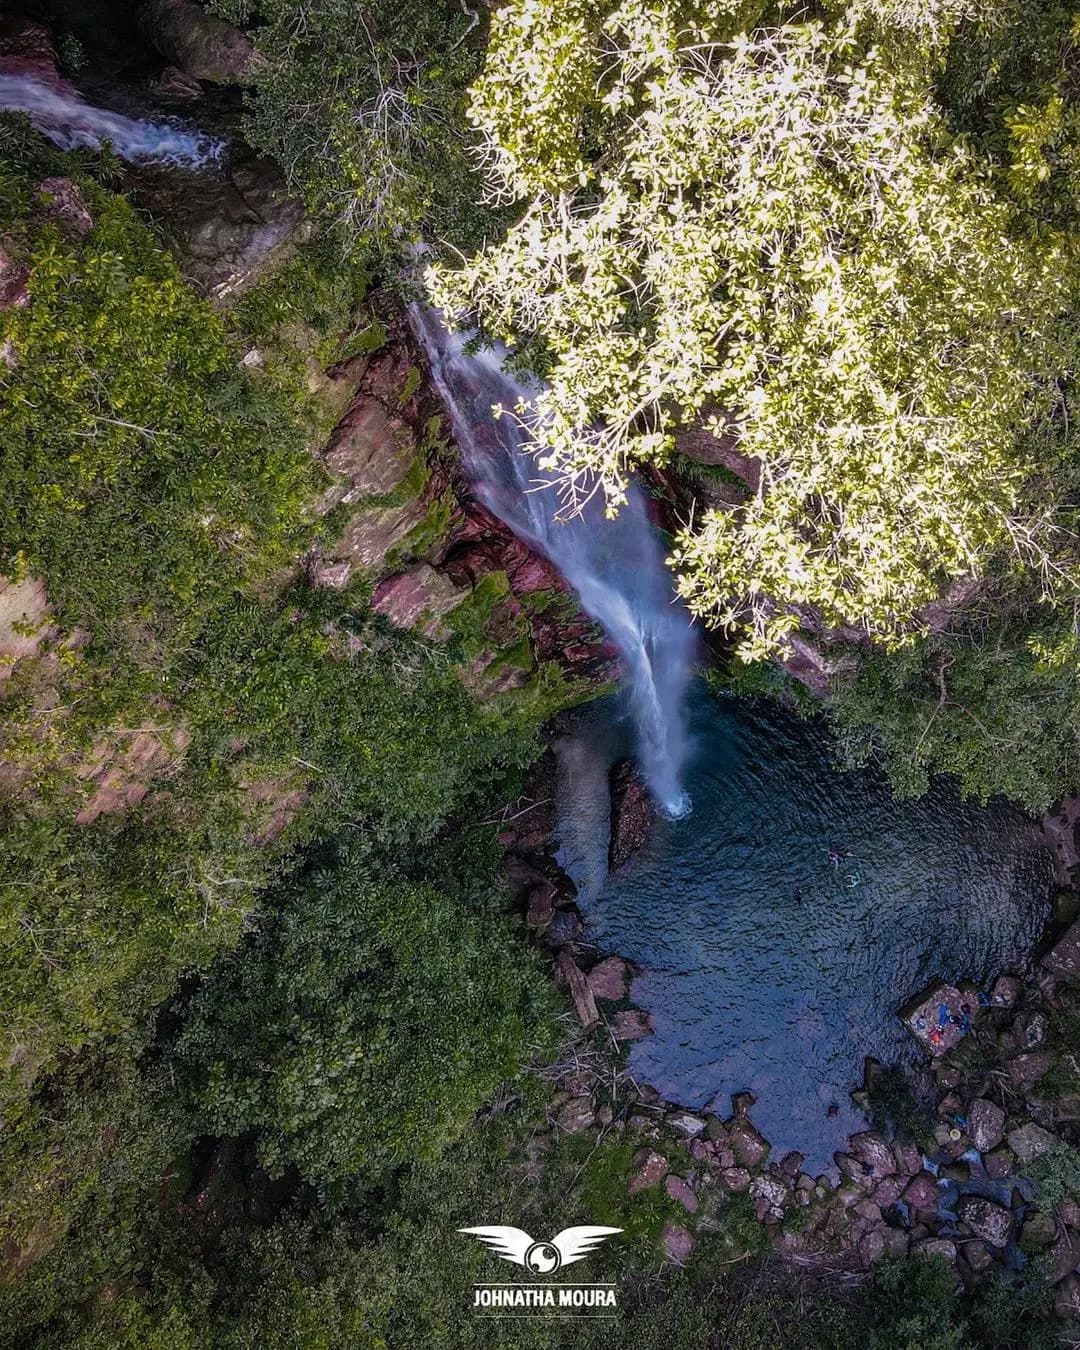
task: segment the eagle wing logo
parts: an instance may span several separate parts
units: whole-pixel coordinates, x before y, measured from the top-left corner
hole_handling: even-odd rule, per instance
[[[524,1230],[511,1226],[482,1226],[459,1229],[458,1232],[475,1236],[503,1259],[522,1266],[534,1274],[551,1275],[557,1272],[561,1267],[584,1259],[611,1235],[621,1232],[622,1228],[594,1225],[579,1225],[564,1229],[549,1241],[535,1241]]]

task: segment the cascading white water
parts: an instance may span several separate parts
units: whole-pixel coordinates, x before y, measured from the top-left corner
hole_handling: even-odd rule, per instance
[[[26,112],[35,128],[63,150],[84,148],[95,149],[108,141],[119,157],[127,161],[199,168],[215,161],[222,151],[222,143],[200,133],[183,130],[167,123],[133,119],[83,102],[75,92],[52,87],[28,75],[0,73],[0,109]]]
[[[539,470],[528,434],[511,414],[494,418],[492,407],[515,408],[525,389],[502,368],[505,353],[494,347],[472,355],[465,352],[466,337],[449,332],[437,310],[412,306],[411,323],[426,352],[434,379],[446,404],[474,487],[484,504],[516,534],[548,559],[575,590],[585,611],[602,627],[623,657],[641,771],[660,808],[673,818],[685,814],[691,804],[681,782],[685,749],[684,706],[694,640],[688,613],[675,602],[660,540],[648,518],[642,490],[631,485],[628,501],[614,520],[607,520],[596,498],[580,515],[558,522],[552,476]]]

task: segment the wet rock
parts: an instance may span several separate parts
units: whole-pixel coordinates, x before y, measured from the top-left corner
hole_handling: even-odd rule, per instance
[[[735,1193],[743,1192],[748,1190],[752,1180],[750,1172],[746,1168],[736,1166],[723,1169],[720,1175],[721,1182],[730,1192]]]
[[[731,1145],[739,1164],[751,1169],[759,1166],[767,1156],[770,1146],[749,1119],[736,1117],[729,1126]]]
[[[555,967],[557,977],[566,983],[578,1019],[583,1028],[588,1030],[595,1026],[598,1020],[597,1008],[591,991],[583,973],[574,961],[568,949],[564,948],[558,956]]]
[[[243,32],[206,11],[193,0],[147,0],[138,13],[139,25],[144,34],[162,56],[193,78],[214,83],[244,83],[250,81],[266,64]]]
[[[67,238],[77,240],[84,238],[93,228],[94,221],[81,190],[75,182],[66,177],[52,176],[44,179],[39,183],[37,191],[44,208],[43,213],[46,219],[56,224]]]
[[[1036,1211],[1029,1214],[1022,1226],[1020,1237],[1020,1245],[1023,1250],[1030,1252],[1040,1251],[1052,1245],[1056,1236],[1056,1225],[1052,1215],[1043,1211]]]
[[[231,163],[226,179],[210,188],[192,206],[191,212],[175,218],[181,237],[182,266],[185,274],[212,298],[225,299],[236,296],[255,282],[296,241],[308,230],[303,206],[288,195],[280,168],[271,160],[257,156]]]
[[[1080,919],[1073,922],[1059,941],[1043,958],[1042,966],[1059,978],[1080,978]]]
[[[1001,1146],[993,1150],[984,1157],[984,1163],[988,1176],[992,1179],[998,1179],[1012,1174],[1016,1170],[1017,1160],[1011,1149]]]
[[[833,1154],[834,1162],[842,1176],[853,1182],[860,1187],[867,1185],[871,1179],[870,1171],[861,1161],[850,1154],[839,1151]]]
[[[654,1030],[651,1017],[641,1009],[633,1009],[618,1012],[608,1021],[613,1037],[618,1041],[627,1041],[641,1039],[652,1034]]]
[[[1012,1083],[1022,1090],[1031,1086],[1044,1077],[1051,1067],[1051,1060],[1049,1055],[1039,1052],[1031,1052],[1019,1055],[1009,1061],[1007,1067]]]
[[[850,1136],[848,1143],[850,1151],[868,1170],[871,1176],[878,1179],[891,1175],[896,1171],[896,1164],[891,1147],[878,1132],[867,1131]]]
[[[644,1150],[635,1158],[636,1170],[629,1179],[628,1193],[632,1198],[643,1190],[660,1185],[669,1172],[669,1163],[663,1155],[653,1150]]]
[[[583,930],[583,922],[575,909],[567,907],[555,910],[545,937],[546,944],[554,950],[576,940]]]
[[[902,1198],[910,1207],[927,1212],[935,1212],[938,1204],[938,1189],[937,1182],[933,1175],[925,1171],[920,1171],[909,1181],[902,1194]]]
[[[678,1111],[667,1117],[667,1123],[686,1138],[694,1138],[702,1134],[706,1127],[706,1122],[699,1116],[687,1111]]]
[[[201,98],[204,92],[197,79],[175,66],[170,64],[164,66],[153,85],[153,91],[158,98],[185,102]]]
[[[594,997],[611,1001],[620,1001],[626,997],[629,987],[630,973],[628,963],[616,956],[610,956],[600,961],[588,973],[589,985]]]
[[[787,1187],[775,1177],[764,1175],[754,1178],[749,1187],[749,1193],[755,1203],[755,1209],[758,1220],[763,1223],[778,1222],[783,1218],[784,1208],[790,1197]]]
[[[64,87],[65,83],[58,73],[55,49],[48,29],[31,19],[17,14],[0,14],[0,74],[29,76],[52,88]]]
[[[615,872],[643,845],[655,818],[655,810],[650,794],[632,762],[628,760],[621,760],[612,769],[610,779],[611,809],[611,830],[609,848],[609,870]]]
[[[942,1257],[951,1264],[955,1264],[957,1257],[957,1249],[955,1243],[949,1239],[931,1237],[922,1239],[911,1244],[911,1253],[928,1257]]]
[[[806,1156],[796,1151],[790,1151],[780,1160],[779,1169],[782,1175],[792,1182],[798,1177]]]
[[[751,1091],[740,1091],[732,1095],[731,1099],[733,1115],[737,1118],[747,1118],[750,1111],[757,1101],[757,1096]]]
[[[1080,916],[1080,893],[1072,889],[1058,889],[1052,899],[1052,916],[1055,924],[1067,925]]]
[[[664,1188],[667,1195],[691,1214],[696,1212],[698,1207],[698,1199],[691,1187],[684,1178],[669,1174],[664,1181]]]
[[[988,1199],[979,1196],[967,1195],[959,1199],[956,1208],[960,1220],[968,1225],[974,1235],[996,1248],[1002,1248],[1007,1245],[1012,1227],[1012,1216],[1009,1210]]]
[[[695,1244],[693,1236],[685,1227],[668,1223],[664,1228],[661,1237],[661,1245],[666,1261],[679,1266],[685,1265],[691,1257]]]
[[[1006,1116],[1002,1108],[985,1098],[978,1098],[972,1102],[967,1111],[968,1133],[976,1149],[981,1153],[986,1153],[997,1147],[1003,1138]]]
[[[1021,1164],[1028,1163],[1046,1153],[1055,1146],[1057,1141],[1055,1136],[1035,1123],[1031,1122],[1009,1132],[1007,1138],[1009,1147]]]
[[[1010,1009],[1016,1006],[1021,996],[1022,990],[1021,981],[1017,977],[1005,974],[998,977],[991,990],[991,1005],[996,1008]]]
[[[433,640],[446,640],[451,631],[445,620],[447,616],[467,598],[466,593],[457,589],[447,577],[426,563],[418,563],[404,572],[385,579],[375,588],[370,607],[396,627],[416,631]]]
[[[892,1146],[893,1153],[896,1163],[897,1171],[910,1175],[920,1170],[922,1166],[922,1158],[921,1153],[917,1145],[910,1141],[902,1141],[896,1140]]]

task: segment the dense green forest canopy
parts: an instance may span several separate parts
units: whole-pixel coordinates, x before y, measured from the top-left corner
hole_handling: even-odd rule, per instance
[[[682,429],[702,424],[753,468],[754,490],[739,510],[713,509],[691,522],[675,545],[683,593],[697,612],[738,633],[748,659],[775,654],[807,619],[900,642],[918,632],[918,613],[950,579],[984,571],[989,558],[1005,552],[1031,565],[1066,548],[1068,467],[1035,455],[1025,432],[1062,413],[1063,385],[1075,362],[1072,212],[1048,223],[1034,201],[1047,176],[1063,100],[1048,87],[1042,126],[1033,107],[1003,115],[1009,141],[996,156],[982,138],[955,131],[938,83],[951,46],[1006,21],[999,12],[963,22],[942,8],[920,15],[878,7],[794,20],[753,5],[543,4],[522,0],[496,12],[485,68],[470,103],[493,193],[520,206],[506,237],[435,276],[436,297],[452,311],[474,311],[491,334],[538,350],[549,385],[525,412],[544,444],[543,463],[561,473],[570,510],[598,482],[616,508],[633,464],[668,461]]]

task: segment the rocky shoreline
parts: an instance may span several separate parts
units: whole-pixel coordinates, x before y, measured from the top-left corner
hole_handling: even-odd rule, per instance
[[[635,1145],[626,1198],[661,1193],[681,1214],[660,1233],[660,1254],[668,1263],[686,1264],[700,1235],[719,1229],[734,1197],[743,1197],[777,1253],[806,1271],[868,1273],[883,1259],[908,1255],[940,1256],[950,1263],[964,1288],[1042,1257],[1058,1314],[1065,1321],[1080,1316],[1080,1203],[1033,1184],[1032,1176],[1080,1139],[1080,1096],[1048,1090],[1057,1056],[1067,1051],[1055,1026],[1080,982],[1080,894],[1060,891],[1042,956],[998,977],[990,991],[939,985],[913,1001],[906,1023],[927,1052],[924,1112],[915,1127],[860,1130],[834,1155],[835,1175],[809,1176],[797,1151],[777,1158],[753,1121],[754,1094],[735,1093],[729,1117],[684,1108],[632,1078],[621,1049],[652,1030],[648,1015],[631,1003],[632,964],[592,945],[570,881],[555,859],[554,757],[549,751],[521,800],[508,809],[502,839],[507,877],[536,943],[550,955],[553,978],[566,990],[576,1020],[576,1052],[567,1054],[549,1112],[548,1134],[532,1141],[535,1168],[557,1133],[616,1135]],[[611,867],[624,864],[649,823],[642,788],[627,765],[612,774]],[[1062,839],[1073,845],[1071,828],[1057,829],[1047,821],[1047,837],[1058,844],[1060,881],[1072,870]],[[867,1108],[885,1071],[868,1060],[866,1081],[855,1101]],[[931,1042],[916,1021],[939,1017],[944,1006],[947,1034]]]

